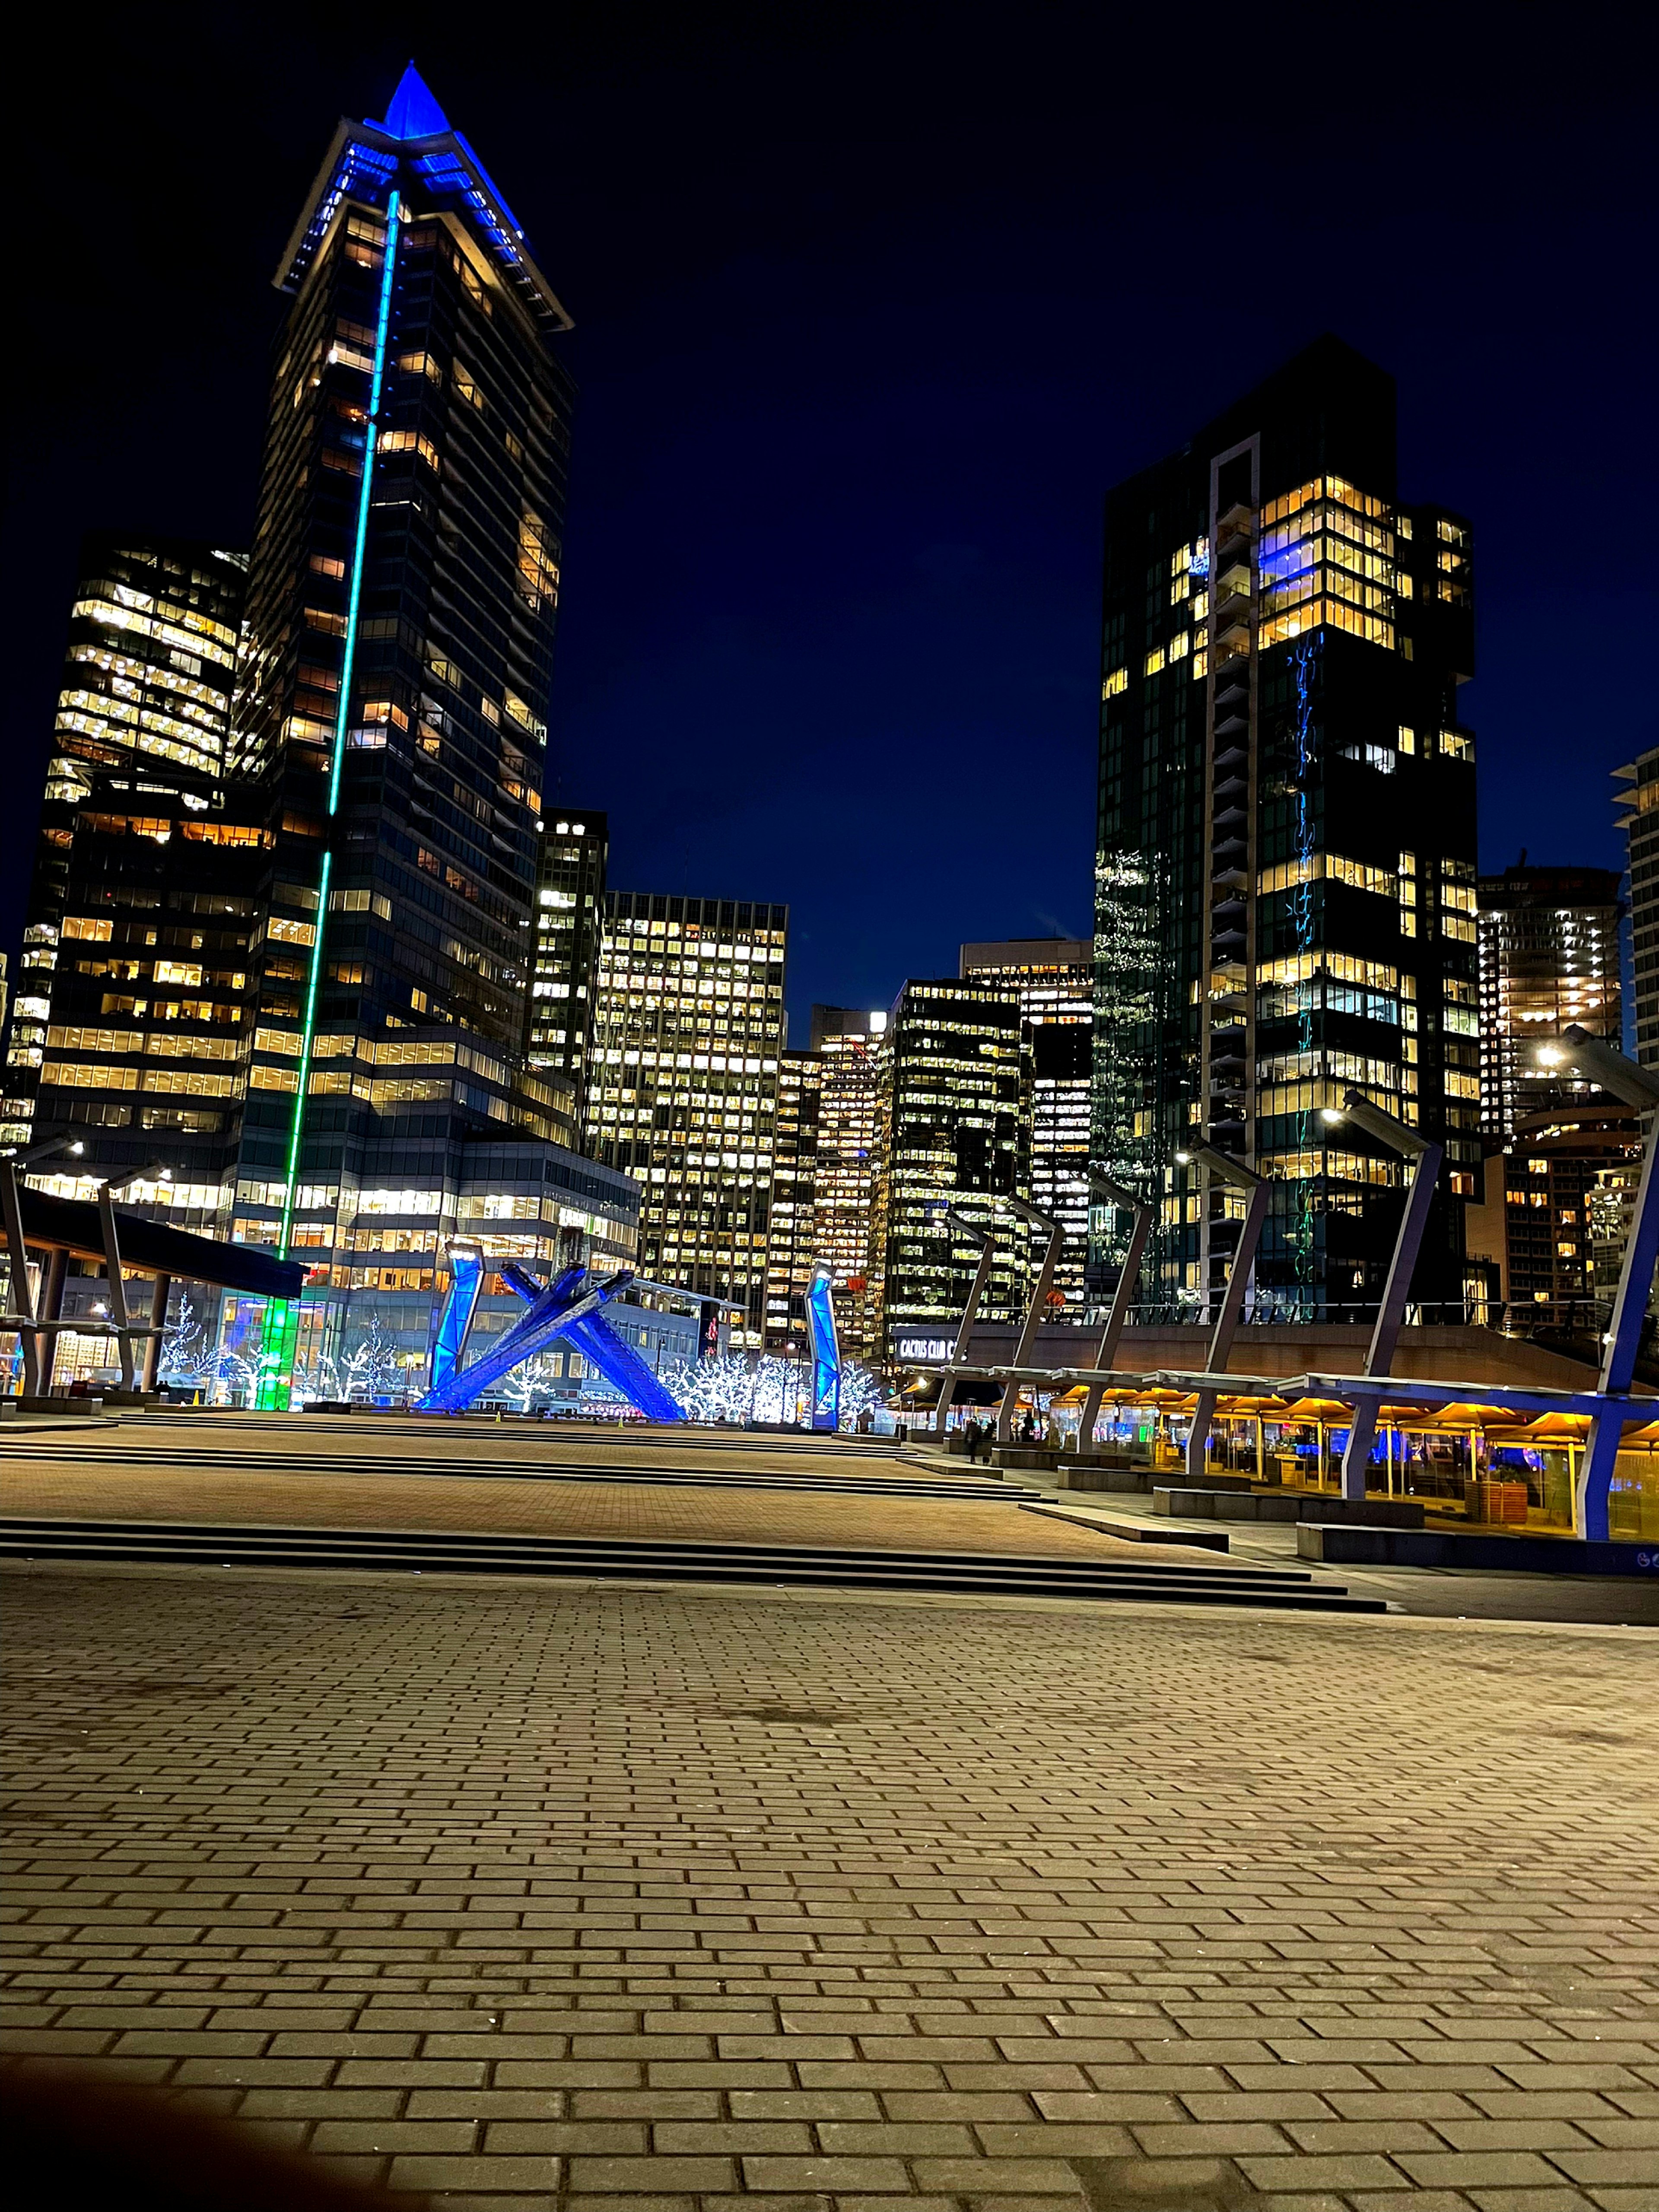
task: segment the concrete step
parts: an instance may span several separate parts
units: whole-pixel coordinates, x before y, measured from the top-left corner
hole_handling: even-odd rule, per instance
[[[1158,1563],[1034,1559],[1005,1555],[885,1552],[839,1547],[658,1542],[424,1532],[77,1520],[42,1517],[0,1519],[0,1558],[418,1572],[568,1576],[910,1589],[1252,1606],[1299,1612],[1373,1613],[1387,1611],[1381,1601],[1352,1598],[1339,1585],[1316,1584],[1304,1571],[1176,1566]]]
[[[471,1457],[419,1457],[406,1452],[272,1453],[192,1448],[186,1461],[164,1443],[133,1444],[112,1439],[100,1449],[87,1450],[84,1437],[76,1433],[75,1457],[78,1464],[115,1468],[161,1467],[282,1475],[399,1475],[459,1479],[579,1481],[751,1489],[1010,1502],[1042,1495],[1040,1491],[990,1475],[980,1480],[942,1475],[853,1474],[714,1469],[521,1458],[506,1451],[494,1462]],[[0,1442],[0,1460],[39,1461],[44,1456],[39,1441],[27,1444]]]

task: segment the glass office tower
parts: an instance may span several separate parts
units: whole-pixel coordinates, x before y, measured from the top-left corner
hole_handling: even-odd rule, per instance
[[[1094,949],[1089,941],[1057,939],[963,945],[959,956],[963,976],[997,981],[1018,994],[1031,1051],[1031,1123],[1030,1140],[1030,1194],[1032,1204],[1062,1224],[1066,1233],[1053,1281],[1064,1303],[1048,1318],[1080,1323],[1085,1316],[1085,1273],[1090,1214],[1087,1176],[1091,1139]]]
[[[888,1014],[884,1010],[868,1011],[816,1005],[811,1008],[811,1048],[823,1061],[817,1136],[814,1239],[817,1254],[835,1269],[837,1332],[844,1358],[865,1360],[878,1355],[881,1255],[872,1248],[872,1231]]]
[[[1356,1317],[1376,1307],[1401,1206],[1399,1163],[1348,1127],[1324,1119],[1351,1088],[1446,1144],[1447,1171],[1416,1280],[1425,1304],[1462,1301],[1462,1199],[1472,1195],[1480,1155],[1475,902],[1474,739],[1458,715],[1457,689],[1473,671],[1473,550],[1468,521],[1439,507],[1401,501],[1396,487],[1395,386],[1384,371],[1327,337],[1202,428],[1178,452],[1117,488],[1107,499],[1097,895],[1095,1158],[1158,1197],[1161,1215],[1143,1303],[1172,1316],[1205,1311],[1226,1278],[1233,1207],[1176,1157],[1195,1138],[1230,1152],[1280,1185],[1256,1270],[1256,1311],[1285,1319]]]
[[[228,831],[224,766],[246,583],[246,556],[187,540],[94,532],[83,541],[57,708],[7,1064],[0,1146],[21,1146],[70,1120],[105,1173],[146,1157],[91,1133],[163,1127],[130,1095],[143,1087],[165,1089],[161,1068],[148,1085],[142,1063],[151,1056],[175,1066],[193,1036],[203,1039],[202,1058],[240,1059],[248,933],[259,871],[248,863],[263,835],[234,801],[239,863],[227,871],[218,861]],[[238,913],[215,902],[221,896],[241,902]],[[201,1160],[179,1162],[199,1182]]]
[[[583,1109],[592,1045],[608,851],[608,827],[605,814],[590,810],[544,821],[536,897],[533,968],[526,1005],[526,1055],[529,1066],[573,1090],[579,1119]]]
[[[764,1337],[769,1352],[802,1352],[808,1343],[803,1299],[817,1259],[817,1211],[819,1125],[824,1064],[819,1054],[785,1053],[780,1058],[772,1181],[769,1202]]]
[[[523,1146],[574,1135],[569,1081],[526,1072],[524,1002],[533,951],[538,825],[572,389],[556,349],[569,322],[494,181],[410,66],[382,123],[341,123],[276,273],[292,303],[276,343],[230,767],[270,790],[274,882],[258,993],[237,1195],[237,1234],[313,1258],[301,1362],[325,1353],[362,1294],[411,1353],[424,1340],[444,1229],[478,1178],[472,1147],[508,1144],[503,1185],[539,1215],[544,1176]]]
[[[585,1124],[587,1149],[646,1185],[639,1258],[642,1273],[743,1308],[732,1342],[757,1349],[763,1340],[770,1196],[781,1045],[787,908],[765,903],[608,891]]]
[[[1023,1311],[1033,1234],[1005,1201],[1029,1196],[1030,1057],[1018,995],[998,981],[951,978],[907,981],[891,1012],[884,1038],[880,1121],[871,1231],[872,1256],[879,1268],[877,1320],[880,1352],[889,1362],[935,1361],[949,1358],[978,1261],[978,1247],[945,1221],[947,1206],[992,1235],[995,1251],[978,1318],[986,1322],[1010,1322]]]

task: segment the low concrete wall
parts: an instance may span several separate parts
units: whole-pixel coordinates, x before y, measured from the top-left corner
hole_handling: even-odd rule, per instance
[[[1158,1486],[1152,1492],[1154,1512],[1178,1517],[1288,1522],[1360,1522],[1373,1528],[1421,1529],[1425,1514],[1420,1502],[1395,1500],[1352,1500],[1291,1491],[1235,1492],[1218,1489]]]
[[[1659,1583],[1659,1543],[1586,1542],[1574,1538],[1412,1531],[1375,1526],[1329,1527],[1304,1525],[1297,1530],[1298,1555],[1328,1564],[1481,1569],[1515,1572],[1631,1577]]]

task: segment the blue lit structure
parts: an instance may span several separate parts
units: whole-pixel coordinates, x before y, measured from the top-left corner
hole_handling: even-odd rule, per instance
[[[434,1388],[447,1383],[457,1370],[476,1315],[485,1271],[483,1246],[468,1239],[452,1241],[447,1251],[451,1275],[450,1288],[444,1304],[432,1357],[432,1381]]]
[[[486,241],[503,275],[536,323],[553,331],[571,328],[570,319],[532,257],[521,228],[468,141],[451,124],[411,61],[405,70],[381,123],[342,121],[284,254],[283,286],[296,291],[325,239],[338,208],[349,197],[377,203],[405,161],[429,196],[453,198]]]
[[[584,1356],[606,1381],[649,1419],[675,1423],[684,1418],[680,1407],[633,1346],[625,1342],[603,1316],[602,1305],[635,1279],[627,1269],[603,1279],[580,1266],[562,1271],[544,1285],[514,1261],[501,1262],[495,1272],[526,1303],[526,1312],[491,1348],[464,1369],[460,1364],[477,1301],[483,1267],[481,1247],[451,1246],[452,1275],[434,1352],[432,1386],[416,1412],[461,1412],[516,1367],[562,1340]],[[470,1273],[471,1255],[477,1254],[477,1273]]]
[[[811,1425],[815,1431],[835,1431],[839,1426],[841,1361],[832,1293],[832,1272],[827,1262],[817,1262],[805,1295],[804,1302],[811,1351],[813,1375]]]

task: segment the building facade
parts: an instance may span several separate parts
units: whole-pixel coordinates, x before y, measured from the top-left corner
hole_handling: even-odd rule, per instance
[[[526,1073],[522,1054],[572,387],[556,348],[569,322],[489,175],[410,67],[383,123],[341,123],[276,275],[291,303],[276,342],[230,765],[270,789],[276,845],[266,953],[261,960],[236,1198],[238,1234],[313,1258],[297,1356],[302,1365],[328,1356],[363,1304],[410,1335],[441,1286],[441,1203],[475,1185],[474,1155],[508,1142],[570,1146],[575,1129],[569,1085]],[[392,1217],[360,1199],[393,1189],[443,1195],[439,1207]]]
[[[824,1065],[819,1054],[785,1052],[780,1059],[768,1245],[764,1340],[767,1352],[799,1353],[807,1346],[803,1296],[810,1283],[817,1256],[817,1211],[821,1104]]]
[[[743,1308],[731,1334],[734,1346],[757,1348],[764,1341],[769,1213],[783,1024],[787,908],[766,903],[607,891],[584,1131],[589,1152],[645,1186],[639,1262],[645,1273]]]
[[[1065,1238],[1053,1285],[1064,1302],[1051,1318],[1082,1322],[1085,1315],[1090,1206],[1087,1182],[1091,1141],[1094,964],[1091,941],[1057,939],[964,945],[959,956],[962,976],[994,980],[1018,994],[1031,1050],[1031,1125],[1030,1140],[1030,1194],[1032,1204],[1063,1225]]]
[[[1530,868],[1522,861],[1499,876],[1481,878],[1478,883],[1482,1121],[1487,1134],[1507,1141],[1524,1118],[1585,1098],[1590,1088],[1537,1065],[1536,1048],[1575,1024],[1618,1046],[1621,1036],[1620,927],[1623,908],[1617,874],[1595,868]]]
[[[21,1146],[63,1120],[107,1130],[168,1126],[131,1111],[145,1059],[241,1061],[251,921],[262,886],[249,855],[265,842],[263,814],[252,821],[246,794],[232,794],[228,814],[224,767],[246,579],[246,557],[191,541],[94,532],[82,542],[25,926],[22,964],[9,1043],[0,1145]],[[227,825],[234,820],[249,833],[228,868],[217,865]],[[190,967],[237,974],[236,986],[182,982]],[[241,901],[237,928],[216,895]],[[94,1033],[114,1025],[120,1042],[100,1048]],[[106,1164],[131,1164],[118,1142]],[[225,1163],[210,1164],[216,1185]]]
[[[1632,953],[1634,1048],[1637,1059],[1644,1066],[1659,1066],[1659,749],[1652,749],[1614,772],[1626,788],[1616,793],[1617,821],[1626,840],[1629,890],[1629,922]]]
[[[1030,1229],[1016,1217],[1007,1200],[1029,1198],[1030,1055],[1018,994],[996,981],[951,978],[907,981],[891,1012],[884,1034],[871,1250],[880,1269],[875,1319],[880,1358],[891,1365],[950,1358],[979,1258],[979,1248],[945,1220],[947,1206],[992,1236],[994,1251],[980,1315],[987,1322],[1009,1321],[1020,1314],[1032,1267]]]
[[[879,1310],[883,1256],[872,1245],[872,1229],[888,1016],[885,1010],[864,1011],[815,1005],[811,1010],[811,1047],[823,1062],[819,1097],[815,1199],[815,1240],[818,1254],[833,1268],[838,1333],[844,1358],[866,1361],[880,1357]]]
[[[612,1268],[637,1260],[640,1187],[576,1150],[575,1053],[540,1071],[526,1064],[541,865],[540,802],[572,391],[557,349],[568,321],[490,177],[410,68],[382,122],[341,123],[276,274],[290,306],[275,344],[256,537],[248,563],[198,547],[93,540],[76,606],[53,769],[27,1008],[12,1141],[50,1121],[95,1133],[78,1184],[156,1156],[173,1168],[173,1212],[184,1193],[226,1233],[307,1261],[307,1288],[298,1307],[226,1314],[274,1403],[296,1388],[324,1395],[367,1365],[419,1385],[453,1232],[478,1235],[492,1255]],[[516,1305],[495,1278],[483,1319]]]
[[[1234,1231],[1228,1201],[1176,1156],[1203,1138],[1281,1184],[1255,1268],[1257,1314],[1285,1319],[1348,1318],[1376,1307],[1402,1205],[1398,1161],[1325,1115],[1352,1088],[1446,1146],[1448,1169],[1417,1278],[1425,1304],[1456,1307],[1463,1294],[1460,1200],[1473,1196],[1480,1156],[1475,899],[1474,739],[1458,715],[1458,687],[1473,672],[1473,545],[1466,519],[1397,495],[1393,380],[1334,339],[1324,338],[1208,424],[1182,450],[1115,489],[1107,502],[1097,892],[1095,1158],[1156,1198],[1161,1211],[1143,1305],[1174,1316],[1210,1310],[1225,1279]]]
[[[608,850],[608,824],[605,814],[590,810],[577,814],[561,815],[542,823],[534,926],[535,951],[526,1011],[526,1052],[529,1067],[572,1091],[579,1120],[583,1109],[592,1042],[594,996],[597,990]]]

